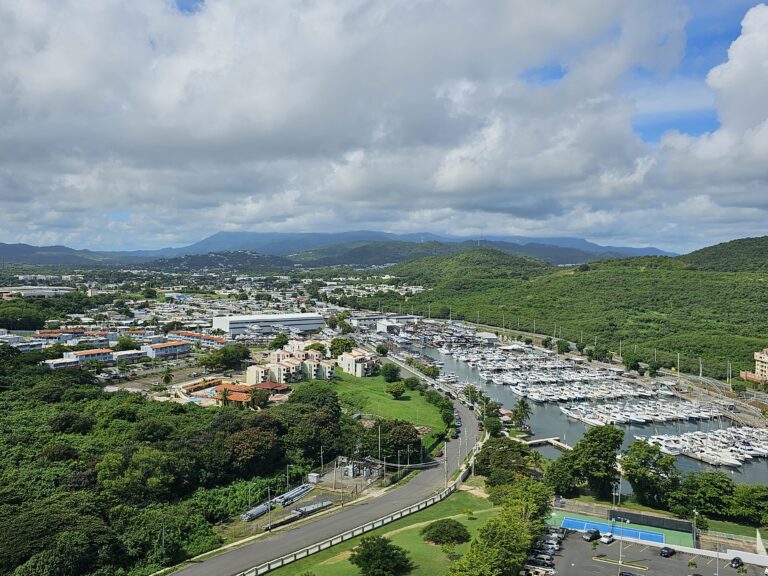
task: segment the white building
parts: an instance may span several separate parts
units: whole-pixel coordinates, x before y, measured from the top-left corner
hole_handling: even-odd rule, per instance
[[[189,353],[192,347],[189,343],[177,341],[173,341],[169,342],[156,344],[141,347],[141,351],[150,358],[155,359],[161,359],[172,358]]]
[[[290,313],[286,314],[262,314],[242,316],[225,316],[213,317],[212,329],[220,329],[232,336],[237,336],[250,331],[262,334],[293,331],[306,332],[317,330],[325,326],[325,321],[321,315],[313,313]]]

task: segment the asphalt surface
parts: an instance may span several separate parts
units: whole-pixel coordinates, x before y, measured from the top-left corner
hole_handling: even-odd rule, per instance
[[[624,543],[622,547],[622,560],[637,563],[645,568],[622,565],[621,570],[639,576],[686,576],[690,575],[713,576],[720,574],[724,576],[737,575],[737,570],[729,566],[729,559],[723,555],[720,559],[703,556],[695,556],[679,552],[670,558],[664,558],[659,555],[659,547],[638,543]],[[596,551],[592,551],[591,544],[582,540],[580,533],[570,534],[563,543],[561,549],[555,556],[555,569],[560,576],[615,576],[619,571],[619,564],[603,561],[610,560],[618,561],[620,544],[618,540],[608,545],[600,543]],[[764,568],[755,566],[746,566],[746,574],[753,576],[763,576]],[[693,558],[697,567],[689,567],[688,562]]]
[[[256,566],[312,545],[421,501],[443,490],[445,485],[445,464],[421,472],[405,484],[368,501],[347,507],[337,512],[302,525],[280,531],[251,543],[183,568],[173,573],[179,576],[232,576]],[[475,414],[465,406],[455,401],[463,422],[463,432],[457,440],[450,440],[447,445],[446,456],[449,483],[452,475],[471,450],[476,438],[480,440]]]

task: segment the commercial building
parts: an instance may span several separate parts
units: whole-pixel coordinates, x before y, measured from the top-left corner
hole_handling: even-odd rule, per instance
[[[357,377],[361,377],[370,376],[374,374],[378,361],[377,355],[358,348],[355,348],[349,352],[346,352],[339,356],[337,361],[340,369]]]
[[[11,287],[0,287],[0,299],[8,300],[17,297],[25,298],[30,297],[52,297],[72,292],[77,289],[71,287],[49,286],[15,286]]]
[[[293,331],[303,333],[320,329],[325,326],[325,321],[321,315],[313,313],[290,313],[286,314],[261,314],[242,316],[221,316],[213,318],[212,326],[214,330],[221,329],[232,337],[241,335],[250,332],[256,334],[267,334]]]

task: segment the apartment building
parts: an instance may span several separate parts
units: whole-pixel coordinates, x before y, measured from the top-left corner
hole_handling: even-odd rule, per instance
[[[154,359],[165,359],[172,358],[188,354],[191,350],[192,346],[189,342],[173,341],[143,346],[142,345],[141,350],[147,357]]]
[[[370,376],[374,374],[379,361],[377,355],[359,348],[354,348],[351,352],[346,352],[339,356],[337,362],[340,369],[357,377],[361,377]]]

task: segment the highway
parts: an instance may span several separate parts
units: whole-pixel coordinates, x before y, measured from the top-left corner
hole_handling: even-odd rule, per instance
[[[172,573],[179,576],[232,576],[255,566],[299,550],[423,500],[442,490],[445,485],[445,465],[422,471],[407,483],[391,490],[376,498],[357,504],[307,523],[280,531],[235,549],[230,550],[195,564],[186,566]],[[474,443],[480,439],[475,414],[457,401],[455,405],[459,411],[464,425],[462,435],[456,440],[450,440],[445,450],[449,481],[452,474],[471,451]]]

